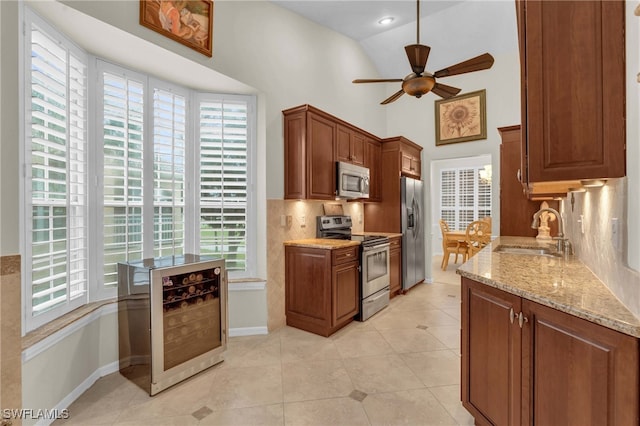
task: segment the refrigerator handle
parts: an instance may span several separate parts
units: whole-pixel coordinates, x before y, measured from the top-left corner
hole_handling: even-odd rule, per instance
[[[412,222],[414,229],[414,238],[416,238],[418,234],[419,236],[420,230],[421,219],[420,214],[420,208],[414,197],[412,201],[412,211],[414,212],[412,215]]]

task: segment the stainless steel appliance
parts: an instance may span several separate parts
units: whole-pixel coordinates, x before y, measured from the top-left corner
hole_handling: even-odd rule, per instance
[[[224,260],[186,254],[181,256],[170,256],[118,264],[118,317],[119,339],[119,367],[121,374],[136,383],[151,395],[155,394],[209,367],[222,361],[227,342],[227,282]]]
[[[425,248],[424,217],[422,213],[423,201],[423,181],[401,176],[401,209],[402,243],[402,288],[404,292],[417,284],[424,281],[425,277]]]
[[[365,321],[376,313],[388,306],[390,297],[390,273],[389,240],[387,236],[371,235],[353,235],[351,231],[352,222],[351,216],[318,216],[317,221],[317,238],[349,239],[360,242],[361,247],[360,254],[360,308],[356,320]]]
[[[370,172],[368,168],[363,167],[344,162],[336,162],[337,180],[336,178],[337,188],[336,195],[341,198],[349,198],[354,199],[365,198],[369,198]]]

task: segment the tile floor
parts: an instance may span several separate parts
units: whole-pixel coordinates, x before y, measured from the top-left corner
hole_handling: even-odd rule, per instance
[[[457,265],[450,263],[447,272],[439,270],[440,257],[433,261],[434,283],[418,285],[405,295],[394,298],[389,307],[363,323],[354,322],[326,339],[288,326],[264,336],[235,337],[230,339],[224,362],[153,397],[149,396],[118,373],[103,377],[69,407],[70,418],[54,424],[85,425],[392,425],[471,425],[474,421],[459,401],[460,365],[460,279],[454,272]]]

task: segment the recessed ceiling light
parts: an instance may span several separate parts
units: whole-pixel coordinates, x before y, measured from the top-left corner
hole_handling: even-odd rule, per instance
[[[387,25],[391,24],[394,20],[394,18],[392,17],[385,17],[381,19],[377,22],[381,25]]]

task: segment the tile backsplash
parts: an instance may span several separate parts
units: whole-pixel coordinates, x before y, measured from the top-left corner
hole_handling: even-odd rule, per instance
[[[575,254],[616,296],[635,316],[640,317],[640,272],[629,268],[627,262],[627,178],[609,179],[604,186],[599,188],[588,188],[586,192],[573,192],[562,203],[565,221],[565,233],[573,244]]]

